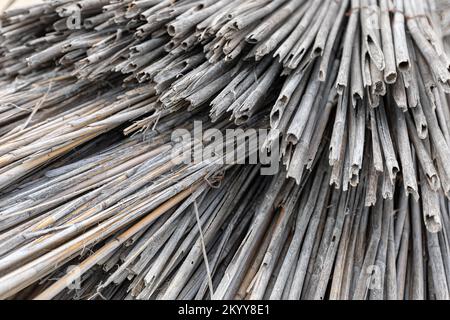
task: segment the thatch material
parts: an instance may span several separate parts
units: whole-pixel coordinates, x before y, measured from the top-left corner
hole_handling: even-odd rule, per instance
[[[446,197],[450,195],[450,119],[447,93],[450,89],[450,63],[444,38],[448,33],[447,5],[432,1],[380,0],[235,0],[231,1],[193,0],[168,1],[162,0],[52,0],[28,8],[6,10],[1,17],[0,62],[0,298],[132,298],[367,299],[449,299],[450,279],[449,207]],[[193,118],[219,128],[264,126],[271,129],[263,147],[269,149],[281,144],[280,160],[285,167],[274,177],[259,177],[259,166],[236,166],[207,162],[184,164],[171,162],[174,147],[169,134],[177,128],[191,129]],[[54,283],[50,280],[65,273],[67,264],[79,266]],[[81,290],[66,289],[81,276]],[[119,129],[129,136],[120,138]]]

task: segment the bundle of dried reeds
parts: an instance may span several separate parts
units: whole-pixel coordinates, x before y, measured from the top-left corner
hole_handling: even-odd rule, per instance
[[[27,8],[5,10],[0,17],[0,298],[215,299],[450,299],[450,210],[450,111],[449,107],[450,69],[447,41],[450,6],[446,1],[394,0],[122,0],[50,0]],[[193,119],[203,120],[204,128],[264,127],[271,130],[262,145],[245,150],[246,157],[257,153],[259,147],[278,155],[283,169],[272,177],[259,176],[260,166],[202,160],[193,164],[183,161],[183,151],[218,145],[213,139],[175,144],[170,135],[175,129],[193,130]],[[240,149],[246,147],[228,139],[225,144]],[[231,156],[225,151],[220,160]]]

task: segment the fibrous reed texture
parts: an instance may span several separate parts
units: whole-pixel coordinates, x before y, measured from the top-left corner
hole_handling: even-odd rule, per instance
[[[449,34],[450,6],[446,1],[396,0],[51,0],[28,8],[6,10],[0,17],[0,298],[123,299],[450,299],[450,114],[448,94],[450,90],[450,51],[444,38]],[[263,149],[278,155],[282,170],[272,176],[260,176],[260,165],[239,165],[217,160],[185,163],[181,154],[186,150],[216,146],[218,142],[207,136],[200,142],[174,143],[170,134],[177,129],[193,130],[193,120],[202,120],[205,128],[266,128],[271,130],[261,145],[247,148],[233,139],[225,142],[250,156]]]

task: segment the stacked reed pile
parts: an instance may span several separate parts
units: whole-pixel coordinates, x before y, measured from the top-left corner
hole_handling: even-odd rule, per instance
[[[0,240],[0,298],[47,298],[168,299],[181,298],[301,299],[449,299],[450,280],[449,204],[450,186],[450,116],[448,101],[450,66],[444,38],[448,33],[446,4],[431,1],[381,0],[183,0],[177,1],[155,0],[53,0],[27,8],[6,10],[1,17],[0,48]],[[173,161],[173,152],[202,147],[195,143],[174,144],[169,137],[176,128],[192,129],[192,119],[202,119],[210,128],[265,127],[271,129],[262,147],[273,151],[279,145],[283,170],[273,177],[259,177],[259,166],[241,166],[208,161],[191,164]],[[206,136],[204,144],[215,146]],[[71,290],[73,280],[81,286]],[[233,140],[225,143],[242,148]],[[250,148],[248,156],[258,151]]]

